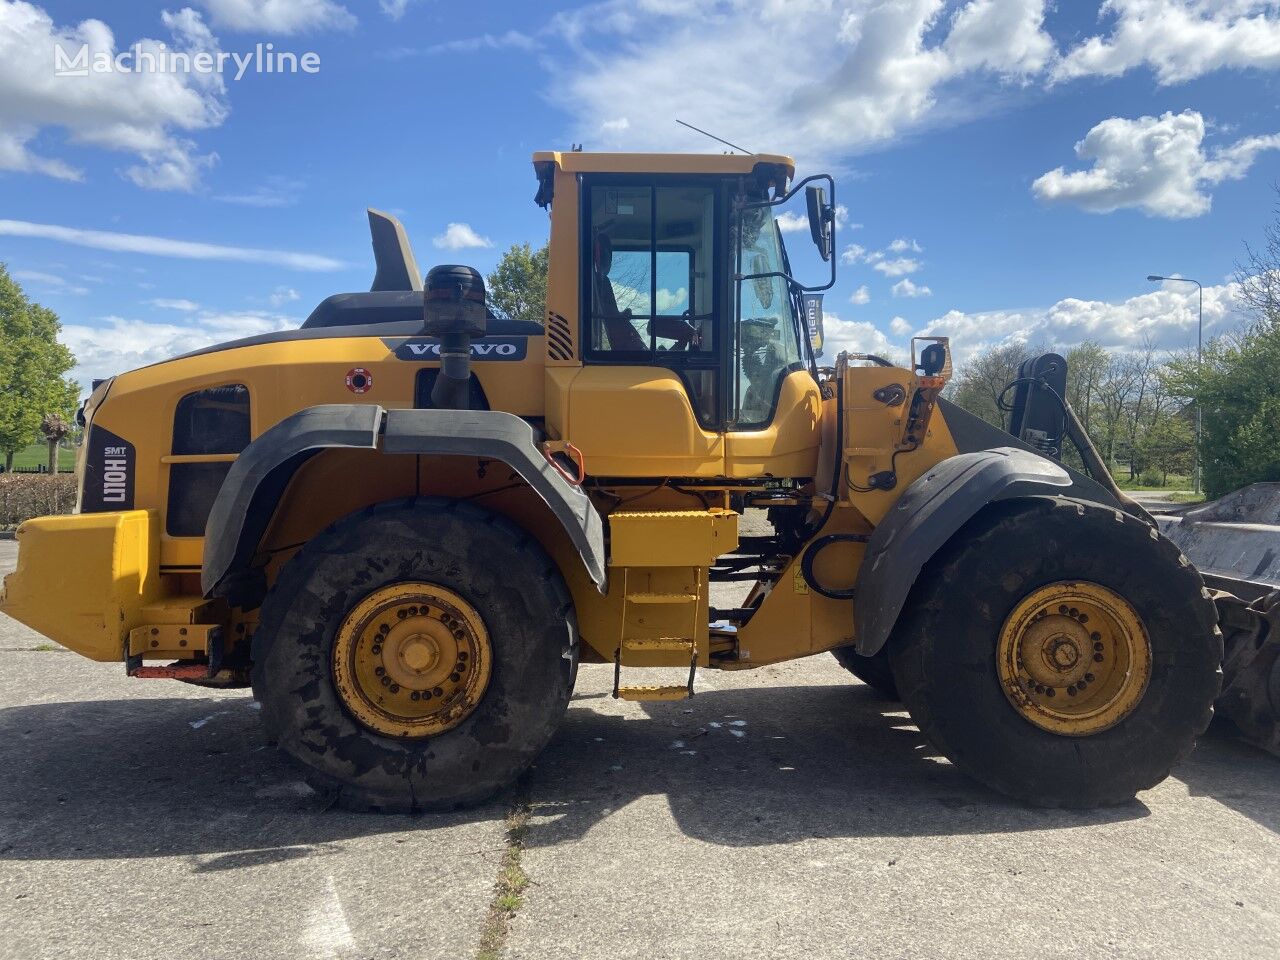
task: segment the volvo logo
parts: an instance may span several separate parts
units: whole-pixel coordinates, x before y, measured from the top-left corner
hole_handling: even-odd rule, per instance
[[[486,337],[472,341],[470,347],[472,361],[519,361],[526,358],[528,338],[524,337]],[[397,358],[403,360],[436,361],[440,359],[441,342],[433,338],[419,338],[397,339],[385,338],[384,342]]]

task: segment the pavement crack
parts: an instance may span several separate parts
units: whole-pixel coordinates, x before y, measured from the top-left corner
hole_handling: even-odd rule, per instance
[[[522,853],[531,815],[531,792],[528,777],[521,777],[516,786],[511,808],[505,820],[505,844],[494,884],[492,897],[475,956],[476,960],[498,960],[502,956],[512,921],[523,906],[525,890],[531,882],[522,865]]]

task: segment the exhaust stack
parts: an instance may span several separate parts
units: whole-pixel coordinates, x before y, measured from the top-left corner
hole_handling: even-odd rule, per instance
[[[473,268],[460,265],[441,265],[430,269],[424,284],[424,314],[423,333],[440,338],[441,367],[431,393],[431,404],[438,409],[468,409],[470,405],[470,377],[471,341],[473,337],[483,337],[487,329],[486,292],[481,274]]]

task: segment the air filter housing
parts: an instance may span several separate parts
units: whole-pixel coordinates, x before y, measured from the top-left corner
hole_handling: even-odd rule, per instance
[[[482,275],[474,268],[462,265],[440,265],[431,269],[424,282],[424,301],[423,334],[440,337],[452,333],[462,333],[472,336],[484,336],[486,331],[486,292]]]

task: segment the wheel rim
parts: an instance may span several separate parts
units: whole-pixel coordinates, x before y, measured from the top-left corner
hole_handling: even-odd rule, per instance
[[[430,737],[454,728],[475,710],[488,686],[492,667],[492,649],[487,629],[474,607],[456,593],[438,585],[417,582],[388,585],[372,592],[347,614],[336,635],[332,656],[334,683],[341,700],[358,722],[377,733],[397,737]]]
[[[1002,689],[1017,712],[1037,727],[1066,736],[1089,736],[1114,727],[1135,709],[1146,691],[1151,669],[1151,645],[1145,626],[1131,605],[1111,589],[1091,582],[1062,582],[1041,587],[1022,600],[1006,618],[998,639],[997,670]]]

